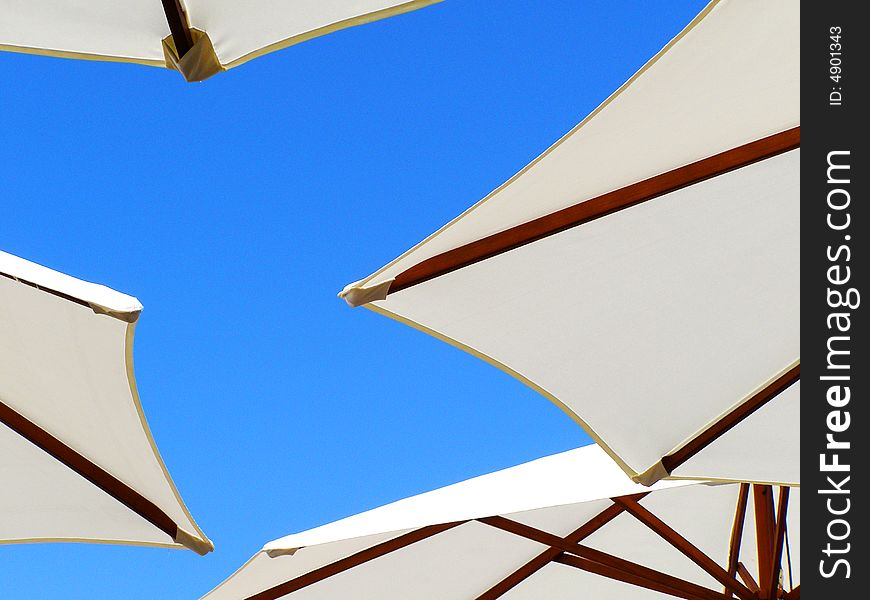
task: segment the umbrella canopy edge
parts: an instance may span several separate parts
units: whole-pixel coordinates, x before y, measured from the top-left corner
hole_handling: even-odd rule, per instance
[[[386,8],[340,21],[297,35],[276,42],[247,54],[222,65],[224,69],[229,70],[256,58],[281,50],[306,41],[345,29],[374,22],[420,9],[444,1],[442,0],[413,0],[396,6]]]
[[[161,44],[164,49],[164,60],[137,57],[95,53],[11,44],[0,44],[0,51],[68,59],[136,64],[180,71],[188,81],[200,81],[218,73],[236,67],[254,59],[318,37],[352,27],[374,22],[417,10],[443,0],[414,0],[344,19],[284,38],[225,62],[219,60],[208,38],[208,32],[197,26],[196,14],[192,19],[179,0],[163,0],[167,28],[171,31],[167,37],[155,40],[155,44]],[[207,63],[207,67],[177,66],[190,49],[196,51],[198,46],[204,47],[200,53],[205,57],[187,62]],[[174,36],[176,32],[183,37],[180,46],[181,52],[176,52]],[[199,39],[205,41],[198,44]]]
[[[105,62],[110,62],[134,64],[156,67],[167,68],[165,61],[131,57],[105,55],[80,52],[12,45],[4,44],[0,44],[0,51],[58,58]]]
[[[127,328],[125,350],[126,370],[132,398],[142,426],[154,456],[162,471],[167,483],[179,505],[196,531],[188,532],[176,524],[177,529],[175,537],[175,541],[200,555],[204,555],[214,550],[214,545],[197,524],[181,496],[158,449],[145,415],[138,392],[135,377],[133,361],[133,342],[136,323],[130,323]]]
[[[495,367],[538,393],[555,405],[579,425],[592,439],[623,471],[633,481],[645,486],[650,486],[661,480],[688,481],[706,481],[720,483],[740,483],[747,482],[757,484],[799,486],[800,481],[772,481],[757,479],[736,479],[705,476],[701,477],[679,476],[672,476],[661,460],[642,473],[635,471],[612,449],[601,435],[567,405],[541,386],[503,363],[480,351],[404,316],[399,315],[381,306],[371,303],[362,305],[367,309],[429,335]],[[755,396],[760,395],[774,383],[788,376],[796,369],[799,377],[800,358],[798,358],[779,373],[769,382],[739,401],[718,417],[708,423],[687,440],[672,449],[664,458],[674,454],[747,403]],[[774,399],[782,389],[764,399],[764,403]],[[705,447],[718,438],[713,438]],[[675,469],[678,465],[672,465],[671,470]],[[747,417],[752,413],[747,413],[743,418]]]
[[[288,597],[345,597],[351,589],[355,598],[405,597],[409,588],[437,597],[472,597],[489,600],[502,597],[519,585],[521,598],[555,597],[553,583],[564,584],[565,579],[534,582],[540,571],[552,573],[561,564],[617,582],[692,600],[726,598],[757,599],[753,586],[779,594],[780,572],[789,572],[782,580],[782,595],[796,588],[787,548],[786,508],[790,503],[788,488],[780,486],[778,505],[774,487],[747,483],[722,485],[704,481],[660,483],[650,490],[624,480],[600,448],[593,445],[546,457],[424,493],[269,542],[248,561],[203,597],[267,600]],[[459,562],[481,559],[467,573],[475,582],[465,581],[462,594],[454,583],[442,585],[431,569],[459,567]],[[790,524],[800,515],[800,493],[795,494]],[[515,544],[529,544],[520,552],[495,555]],[[626,535],[636,542],[620,548],[612,542]],[[698,518],[702,513],[713,519],[709,524]],[[401,582],[389,579],[394,568],[397,577]],[[486,546],[493,555],[479,551]],[[416,558],[399,557],[409,552]]]
[[[582,129],[672,49],[679,42],[702,22],[722,0],[711,0],[707,6],[682,30],[615,91],[611,94],[575,126],[538,156],[480,200],[433,233],[370,275],[348,285],[337,295],[341,298],[346,299],[351,306],[358,306],[351,302],[353,292],[363,292],[374,286],[380,286],[386,282],[379,280],[379,276],[407,257],[433,240],[485,204],[529,171]]]
[[[592,439],[623,471],[633,481],[640,474],[635,471],[614,451],[610,447],[602,437],[566,404],[544,388],[503,363],[471,347],[408,318],[399,315],[372,303],[361,305],[365,308],[422,332],[459,349],[491,365],[509,375],[540,394],[560,409],[582,428]]]

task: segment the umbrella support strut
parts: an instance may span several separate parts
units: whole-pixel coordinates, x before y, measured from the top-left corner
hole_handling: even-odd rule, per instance
[[[612,500],[622,506],[633,516],[656,533],[666,541],[709,574],[742,600],[753,600],[754,594],[709,557],[647,509],[632,499],[625,497],[619,497]]]
[[[161,0],[179,60],[192,48],[194,44],[185,10],[180,0]]]
[[[753,495],[755,507],[756,535],[759,572],[759,597],[763,600],[776,600],[779,596],[782,553],[784,544],[786,527],[786,518],[789,494],[789,487],[781,486],[779,492],[779,497],[776,510],[774,506],[772,486],[755,484],[753,488]]]
[[[800,363],[798,363],[719,420],[714,423],[679,449],[662,458],[661,463],[669,475],[677,468],[769,402],[800,379]]]
[[[419,263],[398,274],[386,293],[394,293],[517,248],[674,191],[798,148],[800,144],[800,126],[749,143],[591,199],[434,256]]]
[[[550,547],[479,596],[476,600],[496,600],[527,578],[564,554],[560,548]],[[567,543],[574,544],[578,543],[598,530],[624,511],[620,506],[613,504],[563,539]],[[638,494],[635,498],[639,499],[647,494]]]
[[[682,585],[677,584],[673,587],[660,583],[655,580],[642,578],[612,567],[603,563],[599,563],[569,554],[563,554],[554,561],[563,564],[629,584],[649,589],[687,600],[711,599],[722,598],[722,594],[700,587],[697,591],[688,587],[689,583],[678,580]]]
[[[561,551],[554,561],[607,577],[690,600],[700,599],[713,600],[724,598],[723,594],[661,572],[583,545],[568,542],[566,539],[504,517],[496,516],[477,520],[488,525],[540,543]]]
[[[768,591],[767,598],[771,599],[775,599],[780,589],[780,582],[782,553],[784,544],[786,527],[786,516],[788,504],[789,492],[789,488],[782,485],[779,489],[779,497],[777,508],[775,528],[772,566]]]
[[[542,544],[548,548],[479,596],[476,600],[495,600],[547,565],[554,562],[629,584],[688,600],[727,600],[735,595],[742,600],[800,600],[800,585],[787,593],[779,587],[779,568],[785,537],[785,517],[788,499],[788,487],[780,487],[779,504],[774,517],[771,486],[753,485],[761,587],[738,558],[747,506],[750,484],[742,483],[740,487],[736,512],[730,542],[727,571],[649,511],[638,503],[646,493],[611,498],[613,504],[567,536],[561,537],[501,516],[483,517],[475,521]],[[595,532],[626,511],[647,526],[725,586],[725,592],[719,592],[578,543]],[[245,600],[273,600],[468,522],[461,521],[417,529],[377,545],[251,596]]]
[[[750,483],[741,483],[730,544],[728,570],[729,574],[738,576],[755,596],[761,600],[795,600],[800,598],[800,585],[787,592],[783,589],[781,579],[783,550],[786,543],[786,518],[790,488],[786,486],[779,486],[779,498],[775,508],[773,501],[773,487],[769,485],[752,484],[758,568],[759,579],[756,581],[743,563],[739,561],[740,544],[743,533]],[[725,588],[726,595],[730,598],[729,589]]]
[[[4,403],[0,400],[0,422],[93,484],[168,535],[173,541],[177,541],[179,530],[177,524],[157,506],[149,500],[80,454]]]
[[[753,593],[757,595],[760,589],[757,583],[753,577],[744,564],[742,562],[738,563],[737,572],[738,574],[745,584]]]
[[[732,578],[737,574],[740,549],[744,526],[746,509],[750,484],[741,482],[729,546],[728,573]],[[725,592],[729,598],[732,596],[726,587]]]

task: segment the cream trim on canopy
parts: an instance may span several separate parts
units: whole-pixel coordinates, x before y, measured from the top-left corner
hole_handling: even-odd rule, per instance
[[[226,69],[233,68],[261,56],[322,36],[351,27],[370,23],[420,9],[444,1],[442,0],[414,0],[396,6],[382,9],[377,11],[324,26],[315,30],[294,36],[269,45],[259,50],[253,51],[224,65]]]
[[[199,553],[204,554],[212,551],[215,547],[196,522],[182,498],[178,489],[174,482],[160,453],[144,413],[136,383],[133,359],[133,347],[135,323],[130,323],[127,328],[125,348],[125,358],[127,375],[134,404],[140,419],[141,424],[153,453],[178,504],[193,527],[194,532],[187,532],[180,528],[181,537],[177,541]]]
[[[677,469],[662,479],[671,480],[696,481],[700,480],[723,483],[747,482],[771,485],[787,485],[800,488],[799,470],[789,469],[788,476],[756,477],[749,475],[745,467],[761,467],[769,474],[773,469],[764,463],[763,457],[769,456],[771,436],[750,438],[757,451],[749,460],[735,462],[731,456],[732,464],[727,464],[726,472],[741,472],[730,476],[722,475],[723,467],[709,468],[709,463],[723,456],[722,443],[717,441],[699,454],[698,459]],[[567,405],[545,389],[504,364],[458,341],[411,320],[391,312],[376,304],[370,303],[362,306],[367,309],[413,328],[461,350],[497,368],[540,394],[555,405],[582,428],[599,447],[633,480],[638,480],[641,474],[629,467],[616,452],[612,450],[601,436]],[[798,418],[798,427],[788,422],[784,431],[788,448],[799,449],[799,415],[800,399],[798,382],[794,395],[784,395],[796,410],[792,413]],[[754,429],[763,428],[782,428],[783,420],[752,417],[747,422],[754,422]],[[699,461],[704,467],[699,471],[695,466]],[[716,423],[715,419],[708,422],[707,426]],[[734,436],[733,430],[724,436]],[[744,399],[735,405],[740,406]],[[691,435],[686,441],[692,440]]]
[[[81,280],[4,252],[0,250],[0,273],[8,278],[19,281],[37,288],[57,293],[90,306],[95,313],[109,315],[129,323],[135,322],[143,307],[136,298],[121,293],[102,285]]]
[[[240,55],[222,59],[222,45],[236,24],[232,19],[217,23],[221,36],[219,40],[214,40],[216,56],[221,70],[228,70],[261,56],[337,31],[403,14],[437,3],[442,0],[416,0],[405,2],[390,0],[329,0],[322,5],[324,13],[331,14],[343,11],[350,14],[338,18],[327,16],[325,21],[309,29],[270,41],[263,46],[248,49]],[[141,38],[150,40],[151,46],[135,51],[127,49],[128,54],[78,50],[50,45],[38,46],[22,43],[9,43],[0,26],[0,51],[85,60],[131,63],[158,67],[175,68],[163,58],[162,40],[170,34],[159,0],[134,0],[138,3],[129,9],[130,15],[116,23],[115,27],[129,29]],[[221,4],[227,4],[231,10],[261,10],[264,19],[268,19],[272,27],[280,27],[286,23],[288,29],[293,27],[295,5],[287,5],[288,15],[277,15],[267,12],[275,9],[273,0],[265,0],[234,5],[227,0]],[[184,3],[189,27],[210,34],[204,23],[212,23],[211,13],[220,8],[212,1],[188,0]],[[71,29],[96,17],[85,12],[77,13],[73,8],[69,15],[70,23],[64,26]],[[148,13],[141,30],[136,25],[137,8],[141,10],[147,9]],[[55,0],[48,3],[69,10],[68,0]],[[57,17],[61,12],[52,10],[52,6],[43,6],[42,11]],[[356,5],[370,6],[373,8],[354,15]],[[351,5],[346,9],[332,7],[342,2]],[[115,7],[108,5],[100,7],[108,11]],[[98,31],[83,36],[99,36]]]

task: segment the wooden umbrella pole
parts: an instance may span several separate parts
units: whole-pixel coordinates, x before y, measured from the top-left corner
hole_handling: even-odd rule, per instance
[[[756,540],[758,563],[758,583],[762,600],[773,600],[766,596],[772,584],[771,580],[774,567],[774,537],[776,528],[772,486],[753,484],[753,493],[756,533]]]

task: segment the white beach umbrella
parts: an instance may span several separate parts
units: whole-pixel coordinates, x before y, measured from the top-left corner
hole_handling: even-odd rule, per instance
[[[190,81],[198,81],[262,55],[333,31],[410,11],[441,0],[248,0],[241,2],[229,0],[50,0],[3,0],[4,15],[0,22],[0,50],[82,59],[127,62],[177,69]]]
[[[799,490],[758,485],[662,481],[649,489],[630,482],[599,447],[593,445],[538,460],[413,497],[269,543],[222,584],[205,596],[206,600],[270,600],[278,598],[323,599],[479,599],[657,598],[669,596],[693,599],[708,598],[799,598]]]
[[[143,306],[134,298],[57,272],[0,251],[0,543],[75,541],[189,548],[203,555],[214,547],[192,519],[170,477],[150,433],[138,396],[133,371],[133,338],[136,321]]]
[[[648,484],[668,476],[797,483],[797,447],[799,355],[799,3],[789,0],[714,0],[670,43],[572,131],[492,193],[394,261],[340,293],[351,306],[363,305],[457,346],[522,380],[565,410],[636,480]],[[699,453],[727,432],[730,451],[704,461]],[[763,465],[754,465],[753,453],[770,453]]]

